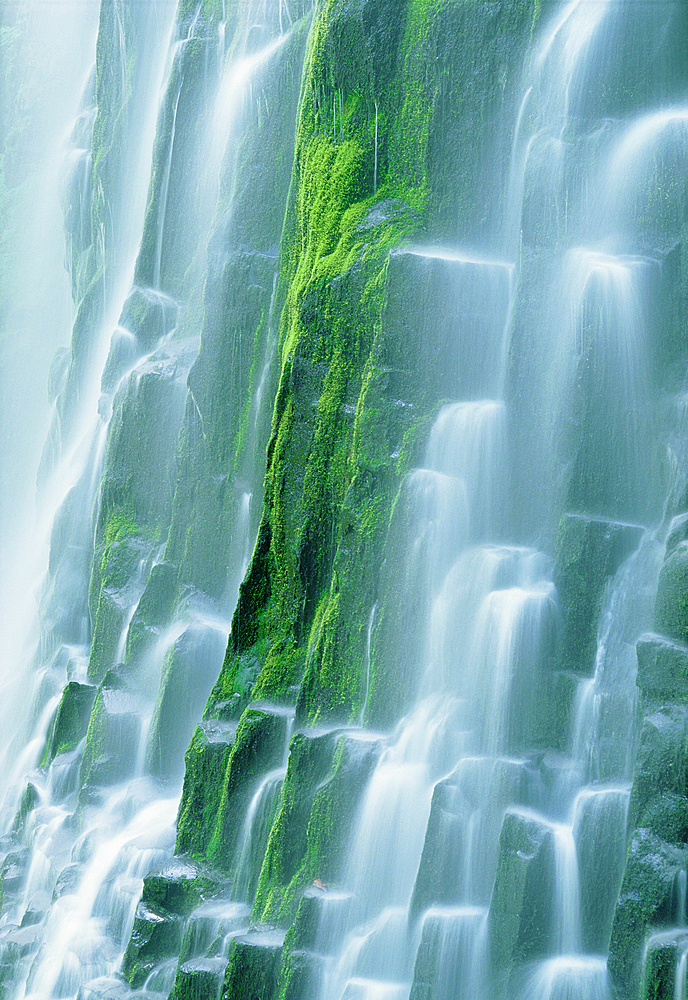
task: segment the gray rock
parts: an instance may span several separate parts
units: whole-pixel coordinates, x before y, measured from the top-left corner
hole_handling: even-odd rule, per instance
[[[643,692],[653,696],[659,696],[668,700],[685,700],[688,696],[688,648],[680,643],[662,636],[648,633],[640,637],[636,646],[638,665],[637,685]]]
[[[574,514],[566,514],[560,521],[554,570],[554,581],[557,588],[563,621],[562,650],[562,666],[567,669],[592,673],[597,647],[597,632],[603,594],[607,581],[639,543],[643,530],[640,526]]]
[[[553,893],[555,857],[553,828],[534,814],[506,810],[499,841],[499,856],[489,916],[492,966],[496,969],[509,970],[514,964],[535,959],[548,953],[553,922]]]

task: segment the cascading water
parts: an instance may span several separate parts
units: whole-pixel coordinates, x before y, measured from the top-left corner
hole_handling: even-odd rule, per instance
[[[510,512],[509,449],[533,440],[516,475],[526,492],[547,492],[547,510],[563,501],[600,516],[651,519],[660,515],[642,467],[651,461],[653,425],[647,340],[650,304],[657,288],[658,260],[647,255],[632,223],[643,181],[630,165],[631,150],[647,170],[650,143],[665,142],[682,163],[682,113],[679,109],[614,123],[581,117],[596,75],[595,57],[631,13],[628,5],[574,0],[555,15],[532,55],[514,138],[503,244],[512,254],[518,232],[516,300],[494,324],[478,358],[468,357],[471,399],[496,388],[495,400],[451,403],[441,410],[430,433],[425,465],[408,478],[416,514],[416,535],[406,543],[415,581],[427,591],[425,666],[416,706],[399,725],[373,774],[355,824],[344,885],[354,894],[343,923],[328,916],[328,900],[323,898],[319,945],[326,957],[320,997],[363,1000],[494,995],[508,960],[503,902],[506,851],[537,841],[549,845],[538,898],[521,901],[543,912],[515,918],[530,927],[520,949],[530,962],[510,972],[509,994],[539,1000],[602,1000],[610,995],[605,961],[615,900],[621,882],[636,714],[635,641],[649,624],[662,555],[662,531],[649,530],[610,586],[603,612],[595,673],[581,688],[566,758],[534,757],[546,672],[556,653],[558,622],[551,565],[546,555],[514,543],[549,530]],[[530,256],[550,246],[550,279],[544,294],[535,382],[523,377],[521,318]],[[476,278],[456,310],[470,315],[470,289],[478,297],[485,279],[475,261]],[[498,347],[503,323],[511,327],[510,359]],[[551,473],[564,459],[567,480],[559,484]],[[685,977],[685,958],[675,974]]]
[[[631,0],[567,0],[536,23],[504,147],[512,150],[481,228],[481,246],[397,245],[388,262],[445,275],[448,358],[419,466],[405,475],[392,519],[384,573],[404,582],[400,604],[421,655],[395,640],[393,658],[411,663],[406,713],[388,735],[365,731],[375,704],[378,663],[389,653],[389,593],[375,592],[362,614],[361,697],[342,735],[370,765],[344,847],[339,885],[309,890],[318,918],[300,1000],[442,1000],[507,996],[528,1000],[609,1000],[607,955],[622,874],[637,733],[636,640],[648,630],[671,516],[688,480],[684,396],[657,404],[655,331],[666,268],[663,230],[682,223],[670,197],[675,173],[686,168],[688,113],[669,84],[647,69],[648,88],[607,107],[610,80],[661,52],[669,3],[643,5],[641,23],[651,42],[640,55]],[[32,693],[10,702],[6,751],[0,972],[8,997],[101,999],[144,991],[150,997],[216,996],[235,946],[279,955],[285,929],[249,930],[264,898],[284,814],[304,811],[293,788],[300,759],[316,801],[329,782],[304,746],[326,744],[331,730],[295,732],[301,701],[291,676],[281,703],[248,699],[256,668],[236,618],[230,641],[241,661],[236,689],[214,688],[213,710],[194,731],[222,663],[241,580],[245,607],[256,596],[251,562],[269,409],[276,411],[268,457],[280,446],[279,415],[292,406],[299,449],[315,410],[325,439],[327,406],[311,399],[313,374],[278,320],[289,296],[323,340],[332,319],[307,284],[303,263],[277,257],[284,204],[287,234],[310,215],[297,188],[251,226],[243,209],[266,169],[258,135],[297,87],[312,10],[295,2],[146,4],[103,3],[96,74],[81,60],[82,103],[59,111],[71,143],[62,172],[69,275],[76,308],[71,354],[58,353],[52,367],[53,420],[40,470],[39,559],[49,563],[40,594],[41,638],[29,631]],[[595,650],[571,650],[555,583],[566,586],[555,539],[568,531],[613,538]],[[190,772],[197,751],[207,784],[225,784],[216,817],[189,778],[181,808],[197,810],[201,831],[189,849],[219,865],[210,899],[196,859],[171,857],[185,751]],[[675,877],[674,928],[649,934],[643,956],[647,967],[671,949],[674,1000],[685,1000],[687,955],[685,864]],[[327,122],[319,157],[347,148],[347,129],[366,103],[320,80],[313,87],[315,128]],[[371,196],[383,189],[390,162],[385,104],[378,93],[369,108]],[[305,63],[330,43],[333,62],[349,44],[345,15],[372,16],[369,3],[327,5],[332,42],[316,34]],[[306,532],[294,560],[306,584],[299,630],[319,601]],[[253,563],[274,556],[263,520]],[[339,252],[330,233],[308,278]],[[392,219],[400,204],[386,197],[367,218]],[[268,972],[259,989],[292,1000],[284,979],[267,990]],[[343,188],[357,186],[340,164],[332,175]],[[276,364],[291,372],[274,400]],[[282,274],[293,267],[298,292],[284,291]],[[285,651],[263,638],[267,660]],[[286,487],[271,472],[265,494]]]
[[[184,246],[189,259],[203,257],[219,196],[226,213],[236,157],[227,155],[245,127],[251,88],[288,35],[267,33],[267,43],[244,54],[253,20],[239,24],[231,57],[211,34],[201,3],[176,39],[175,4],[114,2],[101,15],[98,55],[119,68],[112,81],[88,73],[94,47],[80,49],[82,109],[57,110],[76,119],[62,177],[72,288],[78,306],[70,360],[64,351],[55,358],[53,423],[41,464],[39,548],[50,544],[50,565],[41,589],[41,637],[35,657],[33,692],[18,699],[23,708],[13,741],[6,741],[3,897],[1,980],[13,996],[74,997],[86,981],[106,982],[119,967],[130,936],[144,876],[171,853],[185,751],[223,659],[231,611],[256,533],[249,501],[262,473],[250,456],[244,459],[232,549],[214,595],[188,583],[167,625],[151,624],[150,593],[168,603],[173,596],[171,568],[165,561],[174,450],[184,412],[187,375],[198,351],[198,336],[183,327],[186,303],[167,294],[193,294],[193,275],[185,274],[186,288],[175,278],[180,257],[173,243],[185,210],[197,243]],[[190,143],[175,130],[189,125],[187,78],[198,74],[200,56],[209,123],[191,157],[199,198],[179,198],[179,172],[189,168]],[[131,474],[128,438],[133,428],[142,480],[138,499],[122,513],[116,477]],[[107,596],[89,607],[89,577],[94,554]],[[257,452],[265,399],[253,404],[247,438]],[[75,45],[84,33],[96,40],[89,4],[74,32]],[[166,992],[177,961],[151,978],[150,989]],[[128,540],[134,518],[154,523],[147,538]],[[260,392],[275,353],[268,335]],[[239,905],[228,924],[245,923],[247,907]],[[152,411],[152,427],[141,424]],[[152,268],[145,262],[152,243]]]

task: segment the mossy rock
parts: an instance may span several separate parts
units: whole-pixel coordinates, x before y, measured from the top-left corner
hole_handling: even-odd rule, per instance
[[[659,635],[647,634],[641,636],[636,645],[638,664],[637,685],[646,697],[646,702],[661,699],[668,702],[685,702],[688,697],[688,647]]]
[[[178,954],[182,939],[183,919],[177,913],[158,912],[140,901],[137,908],[132,931],[122,963],[122,973],[132,988],[140,988],[153,970],[162,960]]]
[[[688,541],[682,541],[675,545],[663,564],[660,574],[655,605],[653,625],[654,630],[681,643],[688,643]]]
[[[643,529],[637,526],[569,513],[562,518],[559,526],[554,572],[554,581],[557,588],[563,620],[563,631],[561,647],[562,667],[592,674],[597,648],[597,632],[603,595],[607,582],[615,573],[625,559],[638,545]]]
[[[652,928],[674,925],[678,916],[674,902],[674,889],[679,872],[686,871],[686,851],[670,845],[649,830],[639,828],[633,833],[620,892],[616,905],[610,944],[608,966],[614,988],[623,996],[635,1000],[639,997],[642,980],[642,962],[645,945]]]
[[[184,754],[194,731],[196,721],[201,714],[211,688],[221,665],[226,644],[226,634],[209,627],[190,625],[175,642],[164,661],[158,696],[150,728],[146,750],[146,772],[162,779],[174,779],[182,776]]]
[[[239,835],[243,825],[244,814],[262,776],[280,765],[284,757],[287,715],[283,712],[271,711],[268,706],[248,708],[239,722],[222,781],[221,796],[207,851],[207,855],[212,864],[225,871],[230,871],[236,861],[235,852]]]
[[[688,842],[688,797],[669,791],[664,791],[648,800],[640,816],[638,826],[647,829],[661,837],[665,841],[674,846],[681,847]]]
[[[228,891],[228,886],[222,876],[187,856],[176,856],[159,865],[146,875],[131,935],[123,960],[123,974],[133,988],[138,988],[161,961],[180,954],[186,919],[194,909],[205,901]]]
[[[677,966],[688,945],[688,939],[678,931],[664,933],[659,932],[651,936],[646,945],[643,967],[643,981],[640,996],[641,1000],[675,1000],[676,992]]]
[[[46,763],[50,762],[59,754],[74,750],[86,733],[97,690],[95,686],[81,684],[71,680],[64,689],[52,726],[47,748]]]
[[[323,980],[325,973],[325,961],[322,955],[311,951],[297,949],[289,950],[285,939],[285,944],[280,971],[277,996],[278,1000],[307,1000],[317,994],[318,986]]]
[[[159,865],[145,876],[141,899],[146,906],[161,913],[171,913],[186,917],[203,901],[222,893],[226,888],[226,878],[188,856],[175,856]]]
[[[253,912],[255,917],[285,926],[294,920],[304,890],[317,878],[329,885],[342,879],[346,845],[357,804],[380,752],[380,744],[374,739],[366,741],[348,737],[335,730],[321,735],[298,734],[292,739],[287,774],[283,785],[281,806],[272,828],[260,876]]]
[[[226,958],[216,957],[214,958],[197,958],[180,964],[176,974],[174,986],[170,996],[170,1000],[217,1000],[224,979],[227,962]]]
[[[276,997],[279,971],[284,940],[284,933],[270,929],[261,930],[257,927],[255,933],[235,938],[231,943],[225,976],[220,995],[221,1000],[232,1000],[237,997],[254,997],[263,1000],[272,1000]]]
[[[132,774],[136,763],[141,729],[141,721],[138,702],[124,687],[120,678],[111,670],[105,677],[95,697],[86,735],[86,740],[81,764],[79,782],[85,795],[87,786],[107,786],[123,780]]]
[[[26,788],[22,794],[17,812],[13,822],[12,832],[19,835],[23,830],[26,820],[35,806],[40,800],[40,795],[35,785],[31,782],[27,782]]]
[[[553,888],[555,883],[554,834],[552,827],[528,815],[507,809],[499,839],[499,856],[489,915],[492,967],[499,976],[508,974],[515,965],[544,956],[550,951],[554,901]]]
[[[254,905],[254,917],[276,923],[286,890],[299,869],[306,852],[308,827],[311,811],[316,793],[332,768],[338,737],[337,731],[318,735],[298,733],[291,740],[287,770],[282,789],[282,801],[270,835]],[[299,903],[292,902],[293,914],[281,916],[284,926],[290,925]],[[313,876],[301,886],[310,885]]]
[[[223,780],[236,733],[236,724],[208,720],[197,727],[185,756],[185,775],[177,822],[177,837],[175,849],[177,853],[205,856],[222,795]]]
[[[636,756],[632,791],[629,809],[629,825],[631,829],[638,825],[639,817],[653,800],[664,793],[685,796],[688,791],[688,710],[685,706],[669,705],[658,709],[643,720]]]

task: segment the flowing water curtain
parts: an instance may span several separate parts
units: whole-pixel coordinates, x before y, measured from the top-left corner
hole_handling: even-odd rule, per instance
[[[549,344],[542,356],[546,366],[519,393],[543,392],[545,478],[553,468],[562,488],[558,500],[606,517],[657,515],[657,499],[644,493],[646,479],[637,461],[649,460],[654,430],[650,402],[647,309],[657,283],[656,261],[636,255],[638,242],[619,243],[611,254],[594,244],[604,236],[624,232],[602,165],[612,137],[605,126],[589,137],[590,79],[596,96],[595,59],[623,29],[618,24],[628,13],[614,4],[572,2],[555,15],[535,47],[515,135],[510,187],[524,247],[552,252],[550,277],[540,287],[544,302],[540,335]],[[530,720],[542,686],[536,672],[528,682],[524,668],[551,663],[556,653],[556,608],[546,557],[519,549],[501,550],[502,569],[488,580],[470,549],[453,570],[450,551],[461,552],[471,534],[459,525],[471,524],[475,506],[490,510],[489,495],[480,477],[504,474],[483,448],[473,468],[459,470],[462,492],[425,472],[414,473],[413,486],[423,498],[417,537],[409,533],[415,578],[422,579],[425,553],[438,552],[427,564],[436,577],[428,587],[431,681],[420,688],[426,698],[435,683],[447,683],[460,663],[458,691],[484,700],[487,729],[482,736],[472,733],[467,745],[488,753],[526,747],[535,734],[507,721],[506,709]],[[614,897],[621,877],[621,854],[628,786],[597,791],[580,789],[580,764],[574,759],[549,794],[543,787],[531,800],[543,812],[527,813],[527,820],[551,846],[545,873],[541,949],[557,956],[544,961],[521,988],[524,996],[606,997],[609,989],[604,960],[584,955],[580,913],[593,907],[600,927],[585,926],[585,946],[597,949],[609,936]],[[425,700],[400,725],[393,747],[384,754],[364,800],[352,851],[350,882],[360,902],[353,905],[348,940],[322,994],[374,996],[408,974],[408,967],[385,936],[387,895],[369,886],[373,857],[394,856],[404,872],[417,866],[420,829],[429,813],[420,789],[432,782],[416,738],[416,752],[405,758],[406,736],[431,701]],[[607,637],[597,697],[608,707],[590,737],[603,755],[611,719],[631,728],[635,702],[613,684],[633,685],[633,668],[624,651],[630,647],[622,608],[639,579],[650,593],[658,571],[657,545],[648,539],[653,558],[637,561],[612,590],[610,610],[624,639]],[[453,972],[447,971],[445,932],[437,938],[442,919],[457,929],[470,912],[427,910],[411,997],[422,979],[433,996],[450,995],[457,988],[490,989],[459,968],[475,945],[454,947]],[[604,905],[589,895],[601,886],[589,862],[590,826],[608,839],[611,855],[604,867]],[[432,832],[451,851],[466,847],[446,811],[459,812],[459,803],[444,793],[441,820]],[[385,828],[397,829],[390,816],[403,816],[405,795],[424,802],[405,843],[386,838]],[[387,956],[374,968],[360,957],[360,941],[378,939]],[[430,442],[450,415],[467,413],[470,403],[457,403],[446,409],[431,432]],[[451,476],[458,472],[443,465],[437,445],[431,445],[429,466]],[[628,781],[627,759],[607,764],[606,774]],[[526,423],[523,408],[510,416],[526,435],[543,431]],[[424,731],[439,732],[444,725],[438,715],[423,720]],[[527,464],[530,490],[541,487],[536,467]],[[635,618],[635,637],[649,619],[647,606]],[[603,214],[587,220],[596,198],[607,203]],[[367,828],[378,830],[384,849],[363,835]],[[513,705],[512,681],[523,702],[521,713]],[[530,578],[523,560],[542,562]],[[455,508],[440,516],[440,495]],[[467,601],[476,580],[484,596]],[[510,583],[505,566],[522,564]],[[370,921],[354,931],[351,924],[366,914]],[[477,531],[477,538],[491,540],[489,528]],[[575,249],[588,237],[593,249]],[[521,319],[516,303],[516,337]],[[525,349],[514,339],[511,351]],[[482,928],[479,910],[472,918]]]
[[[192,727],[200,715],[226,646],[228,622],[192,597],[185,604],[185,620],[151,641],[139,600],[153,578],[157,601],[171,597],[168,567],[160,563],[164,539],[128,538],[137,531],[130,510],[161,525],[169,515],[157,509],[157,472],[168,478],[164,448],[173,449],[184,406],[185,378],[198,344],[173,343],[181,312],[175,299],[146,282],[147,239],[153,234],[153,278],[162,279],[167,260],[171,287],[175,280],[169,204],[181,155],[174,137],[184,98],[183,84],[201,64],[205,88],[217,97],[223,132],[205,130],[213,149],[197,186],[186,176],[186,196],[175,198],[176,218],[190,210],[201,244],[185,248],[201,257],[216,202],[228,137],[247,108],[248,77],[284,42],[285,36],[226,73],[233,85],[219,89],[224,52],[216,37],[200,31],[201,4],[175,43],[174,5],[105,4],[100,27],[98,110],[87,106],[74,127],[74,143],[89,143],[92,127],[100,145],[91,156],[79,146],[65,181],[73,283],[83,321],[75,325],[72,364],[59,378],[60,394],[43,465],[43,492],[51,503],[44,520],[53,521],[50,575],[42,601],[43,649],[55,656],[47,662],[34,736],[18,764],[27,772],[37,760],[50,721],[53,735],[45,770],[32,775],[20,824],[14,831],[27,844],[17,854],[18,865],[29,869],[15,901],[6,890],[6,908],[40,910],[39,902],[58,880],[58,899],[45,924],[40,924],[12,973],[19,984],[27,975],[29,993],[72,995],[84,980],[116,970],[128,939],[143,875],[170,852],[177,799],[152,786],[145,775],[179,776],[191,731],[182,731],[177,709],[184,705]],[[71,698],[97,690],[88,739],[65,749],[66,696],[57,693],[67,671]],[[127,476],[132,426],[136,424],[143,478],[134,476],[128,515],[117,514],[119,465]],[[94,578],[103,589],[94,607],[95,635],[91,649],[87,603],[94,542],[93,509],[100,488]],[[245,566],[253,527],[246,515],[237,543],[237,557]],[[86,237],[83,202],[91,195],[97,222],[92,249]],[[153,202],[164,187],[160,221],[146,202],[153,160]],[[174,107],[175,123],[165,145],[166,108]],[[132,668],[126,680],[107,670],[125,662]],[[79,818],[76,844],[70,830],[75,808]],[[197,130],[213,116],[209,99],[210,113],[199,116]],[[222,582],[233,601],[237,584]],[[171,748],[168,733],[177,733],[177,747]],[[7,955],[21,946],[10,938]],[[163,690],[153,707],[162,671]],[[232,574],[241,579],[242,567],[232,565]],[[90,165],[94,184],[83,181]],[[107,448],[105,480],[100,477]],[[151,407],[154,423],[145,427]],[[32,955],[43,937],[37,960]]]

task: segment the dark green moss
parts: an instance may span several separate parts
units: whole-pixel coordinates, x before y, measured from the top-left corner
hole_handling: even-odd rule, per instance
[[[50,762],[58,754],[73,751],[86,733],[96,692],[95,686],[79,684],[73,681],[68,683],[64,689],[51,729],[46,748],[45,763]]]
[[[283,941],[283,935],[266,930],[261,933],[234,938],[231,945],[224,980],[220,994],[221,1000],[232,1000],[236,997],[255,997],[261,1000],[273,1000],[276,996]]]
[[[208,857],[218,869],[228,871],[235,861],[235,853],[238,837],[242,828],[244,813],[260,777],[279,766],[283,758],[285,737],[286,716],[255,708],[249,708],[244,712],[237,728],[235,740],[227,759],[227,764],[222,783],[222,792],[207,852]]]
[[[338,736],[334,733],[311,737],[299,733],[292,738],[287,772],[283,786],[281,805],[271,831],[254,904],[254,917],[260,921],[288,926],[295,914],[298,903],[297,890],[306,887],[297,878],[298,885],[294,882],[307,850],[309,821],[316,793],[332,768]]]
[[[207,722],[198,726],[185,755],[185,775],[177,822],[176,852],[201,857],[205,855],[222,796],[222,784],[237,727],[220,723]]]

